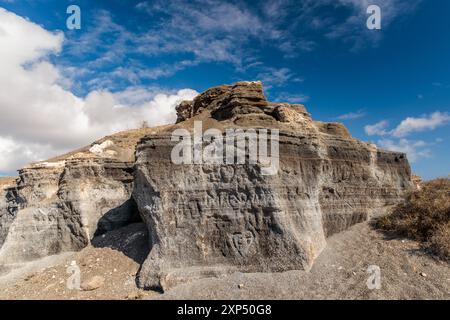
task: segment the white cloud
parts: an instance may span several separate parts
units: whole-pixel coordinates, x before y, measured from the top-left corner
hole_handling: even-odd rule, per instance
[[[337,119],[342,120],[353,120],[361,118],[365,116],[366,114],[363,110],[359,110],[355,112],[349,112],[349,113],[338,116]]]
[[[450,123],[450,114],[443,112],[437,111],[428,115],[424,115],[421,117],[408,117],[400,122],[398,126],[391,130],[386,130],[388,125],[388,121],[384,120],[372,125],[366,125],[364,129],[367,135],[376,135],[381,136],[390,134],[395,137],[400,138],[404,137],[412,133],[426,131],[430,131]]]
[[[244,68],[247,60],[259,55],[258,46],[272,46],[289,56],[294,56],[299,53],[312,50],[316,45],[312,41],[293,35],[289,30],[284,30],[286,23],[283,13],[290,7],[298,8],[287,1],[273,1],[269,3],[248,5],[243,2],[226,2],[215,0],[201,0],[189,2],[176,0],[169,2],[165,1],[143,2],[136,5],[136,9],[146,13],[152,18],[157,17],[159,22],[150,30],[140,35],[131,41],[138,53],[151,56],[185,54],[189,54],[192,58],[189,64],[176,65],[176,68],[163,67],[149,73],[152,78],[168,76],[184,68],[203,63],[215,62],[230,63],[238,70]],[[257,41],[258,45],[251,43],[251,41]]]
[[[10,174],[13,175],[14,171],[26,164],[41,159],[45,159],[52,155],[61,154],[67,150],[63,148],[59,149],[49,144],[35,143],[27,141],[21,141],[15,138],[0,136],[0,173]]]
[[[193,55],[193,61],[210,62],[227,62],[239,67],[242,63],[242,57],[253,54],[247,50],[243,51],[243,47],[251,38],[264,39],[274,39],[279,35],[275,27],[270,22],[263,19],[243,5],[214,0],[206,0],[190,2],[174,0],[176,1],[156,1],[151,4],[147,3],[138,4],[136,8],[145,12],[152,17],[156,14],[165,17],[152,29],[133,40],[138,51],[143,54],[150,55],[189,53]]]
[[[116,93],[111,93],[107,91],[93,91],[85,98],[84,112],[89,120],[90,130],[97,128],[98,133],[97,136],[104,134],[104,132],[113,132],[125,129],[136,128],[145,119],[150,126],[155,126],[170,123],[174,123],[176,119],[175,107],[183,100],[190,100],[198,94],[196,91],[189,89],[180,90],[174,94],[159,93],[155,95],[146,97],[144,88],[130,88],[122,92]],[[140,93],[142,97],[132,97],[129,95],[136,92]]]
[[[191,1],[175,0],[171,1],[157,0],[154,1],[143,1],[135,5],[136,15],[146,15],[151,24],[139,26],[138,30],[133,31],[115,22],[110,13],[105,10],[97,10],[86,27],[89,32],[71,33],[67,48],[74,60],[82,56],[86,67],[92,69],[108,66],[110,70],[119,67],[115,72],[100,72],[96,74],[97,81],[87,82],[91,89],[99,89],[103,87],[117,88],[118,80],[128,81],[128,85],[137,85],[142,78],[153,80],[171,76],[184,69],[204,63],[226,63],[231,65],[238,71],[245,68],[246,62],[253,57],[262,57],[261,51],[268,48],[278,50],[286,58],[292,58],[316,49],[319,45],[312,37],[323,36],[348,43],[351,48],[358,49],[371,43],[376,44],[381,37],[381,32],[371,32],[365,27],[367,16],[366,9],[369,4],[379,4],[382,8],[384,29],[397,17],[413,11],[418,0],[306,0],[302,1],[280,0],[252,3],[240,1],[201,0]],[[142,59],[156,59],[161,56],[163,61],[172,61],[169,65],[145,66]],[[252,78],[265,70],[259,70],[246,76]],[[336,17],[335,11],[342,12],[345,16]],[[85,79],[77,79],[75,86],[80,82],[86,83]]]
[[[407,154],[410,161],[415,162],[422,158],[432,157],[430,147],[443,141],[441,139],[437,139],[433,142],[427,142],[420,140],[413,140],[405,139],[404,137],[412,133],[435,129],[436,128],[450,122],[450,114],[439,112],[432,113],[432,114],[417,118],[409,117],[402,121],[400,123],[397,127],[391,130],[387,130],[388,122],[385,120],[379,122],[373,125],[368,125],[364,128],[367,135],[375,135],[382,136],[389,135],[393,138],[379,140],[377,143],[380,147],[389,150],[403,152]]]
[[[302,94],[291,94],[289,93],[283,92],[277,96],[276,101],[277,102],[285,102],[294,104],[297,103],[304,103],[308,101],[309,100],[309,96]]]
[[[132,32],[114,21],[110,13],[101,9],[92,19],[90,30],[79,35],[72,33],[65,47],[72,58],[76,60],[89,54],[90,59],[84,63],[87,68],[94,69],[107,66],[116,68],[115,72],[100,72],[96,74],[96,80],[87,83],[91,89],[116,88],[117,78],[137,85],[140,79],[154,80],[170,76],[182,70],[203,63],[228,63],[240,71],[244,66],[246,61],[256,55],[256,50],[250,49],[248,43],[253,40],[274,44],[283,51],[282,47],[287,46],[288,42],[282,39],[277,27],[269,19],[259,16],[252,6],[247,6],[242,3],[237,4],[214,0],[202,0],[193,2],[179,1],[168,1],[141,2],[134,7],[148,16],[148,20],[157,17],[158,22],[147,26],[142,26],[139,31]],[[143,65],[141,58],[154,58],[164,56],[163,61],[170,60],[168,64],[159,62],[156,66]],[[299,51],[296,46],[291,49]]]
[[[374,135],[380,135],[380,136],[388,134],[388,130],[387,132],[386,129],[389,123],[385,120],[384,120],[372,125],[366,125],[364,128],[365,131],[367,135],[371,136]]]
[[[50,54],[61,52],[64,38],[61,33],[50,32],[35,24],[0,7],[0,89],[0,172],[10,173],[31,161],[41,160],[83,145],[91,142],[95,139],[115,131],[138,127],[145,119],[151,126],[175,121],[175,107],[181,100],[193,98],[197,93],[193,90],[187,89],[176,92],[158,92],[154,89],[147,90],[143,87],[132,87],[121,92],[95,91],[89,93],[86,98],[77,97],[63,85],[66,81],[57,67],[47,60]]]
[[[415,132],[419,132],[433,130],[450,122],[450,115],[447,113],[438,112],[438,111],[429,115],[425,115],[419,118],[409,117],[404,120],[393,130],[392,134],[397,137],[402,137],[406,136],[411,133]]]
[[[262,81],[266,90],[267,90],[275,86],[282,86],[289,82],[303,82],[303,79],[298,77],[288,68],[283,68],[261,67],[262,71],[256,76],[256,79]]]
[[[404,16],[414,11],[418,5],[423,0],[337,0],[320,0],[316,2],[324,4],[331,3],[336,6],[343,6],[351,9],[351,13],[343,23],[335,23],[327,25],[329,32],[325,35],[331,39],[339,39],[347,43],[352,44],[352,51],[356,51],[368,45],[376,46],[382,38],[382,33],[366,29],[366,23],[368,16],[366,10],[371,5],[378,5],[381,9],[382,29],[387,29],[398,16]]]
[[[377,144],[382,148],[387,150],[401,152],[406,153],[409,161],[413,163],[417,161],[422,158],[426,158],[431,157],[431,151],[427,148],[431,145],[421,140],[417,141],[404,139],[400,139],[399,141],[395,141],[390,139],[379,140]]]

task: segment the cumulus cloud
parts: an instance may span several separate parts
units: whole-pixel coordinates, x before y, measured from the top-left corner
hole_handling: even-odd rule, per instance
[[[384,120],[382,121],[381,121],[372,125],[366,125],[364,128],[365,131],[367,135],[371,136],[374,135],[378,135],[380,136],[388,134],[388,130],[387,132],[386,129],[389,123],[385,120]]]
[[[60,52],[64,41],[63,33],[50,32],[22,17],[0,8],[0,82],[0,114],[0,173],[10,173],[29,162],[43,159],[91,142],[95,139],[115,131],[137,127],[145,120],[152,126],[171,122],[175,120],[175,106],[182,100],[191,99],[198,93],[193,90],[186,89],[175,92],[159,92],[141,87],[132,87],[126,90],[114,93],[98,90],[90,92],[85,98],[77,97],[67,89],[67,82],[57,67],[48,61],[50,55]]]
[[[450,122],[450,115],[447,113],[437,112],[419,117],[408,117],[402,121],[394,129],[388,130],[388,121],[384,120],[372,125],[365,126],[364,129],[367,135],[371,135],[384,136],[389,135],[392,137],[388,139],[382,139],[377,142],[377,145],[387,150],[403,152],[407,154],[410,161],[415,162],[422,158],[431,157],[431,147],[437,143],[442,142],[442,139],[437,139],[433,142],[427,142],[420,140],[412,140],[404,138],[412,133],[433,130]]]
[[[398,126],[391,130],[387,130],[388,121],[384,120],[379,122],[372,125],[366,125],[364,129],[367,135],[375,135],[382,136],[390,134],[395,137],[400,138],[404,137],[416,132],[430,131],[450,123],[450,114],[437,111],[428,115],[424,115],[420,117],[408,117],[400,122]]]
[[[415,132],[419,132],[433,130],[450,122],[450,115],[447,113],[443,113],[438,111],[429,115],[425,115],[419,118],[409,117],[402,121],[392,132],[394,136],[399,137],[403,137],[411,133]]]
[[[431,157],[431,151],[428,147],[431,145],[421,140],[416,141],[414,140],[401,139],[397,141],[389,139],[384,139],[377,142],[378,145],[386,150],[395,151],[406,153],[409,161],[413,163],[418,161],[419,159]]]

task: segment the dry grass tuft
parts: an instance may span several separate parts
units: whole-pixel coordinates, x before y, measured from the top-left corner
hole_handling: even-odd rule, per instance
[[[425,247],[444,260],[450,261],[450,178],[440,178],[438,179],[426,182],[421,185],[421,190],[410,192],[407,196],[404,203],[397,206],[390,215],[383,216],[375,221],[375,226],[389,233],[393,233],[416,240],[421,241]]]

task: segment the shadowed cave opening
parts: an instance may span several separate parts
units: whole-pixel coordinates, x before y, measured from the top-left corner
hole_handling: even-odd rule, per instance
[[[107,212],[99,221],[97,225],[97,229],[91,242],[92,246],[99,248],[110,248],[119,251],[136,262],[142,264],[149,253],[150,249],[148,230],[139,213],[135,200],[131,198],[119,206]]]

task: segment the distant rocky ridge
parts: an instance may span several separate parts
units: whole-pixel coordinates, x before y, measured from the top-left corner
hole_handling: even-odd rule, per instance
[[[326,237],[364,220],[399,202],[406,190],[412,187],[410,168],[405,154],[380,150],[375,145],[355,140],[341,123],[314,122],[303,105],[267,102],[260,82],[241,82],[209,89],[191,101],[182,102],[177,108],[177,124],[154,128],[128,131],[106,137],[87,147],[57,158],[31,165],[19,171],[19,180],[0,189],[0,264],[9,264],[85,247],[93,237],[141,219],[148,226],[151,251],[140,271],[138,282],[141,287],[165,289],[184,281],[238,271],[245,272],[274,272],[298,269],[309,269],[326,244]],[[228,128],[267,128],[280,130],[280,170],[276,176],[262,176],[260,165],[239,164],[229,165],[174,165],[169,157],[172,149],[171,132],[179,128],[192,130],[195,121],[202,121],[203,129],[216,128],[223,131]]]
[[[13,207],[9,208],[9,202],[12,202],[14,200],[10,197],[8,197],[8,192],[9,188],[13,188],[15,184],[15,178],[4,178],[0,177],[0,247],[2,246],[5,239],[8,233],[9,228],[14,218],[14,214],[15,210]]]

